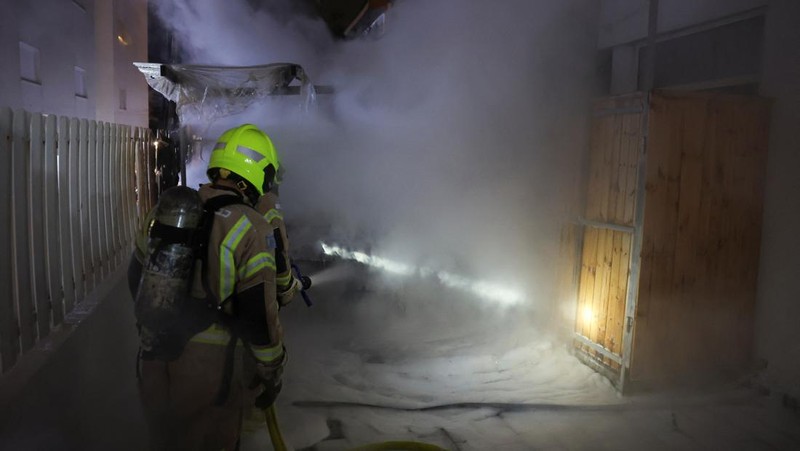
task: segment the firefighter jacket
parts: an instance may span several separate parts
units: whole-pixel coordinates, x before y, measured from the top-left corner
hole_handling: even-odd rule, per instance
[[[276,280],[275,249],[273,231],[269,223],[254,209],[244,204],[233,204],[216,211],[208,242],[208,248],[206,277],[207,285],[213,297],[221,302],[226,313],[231,313],[235,316],[235,295],[256,286],[262,286],[266,317],[266,332],[269,336],[262,342],[266,345],[250,345],[256,360],[266,364],[281,361],[284,356],[282,341],[282,329],[278,315],[278,306],[276,294]],[[230,333],[220,324],[216,323],[192,337],[191,342],[221,345],[226,345],[230,340]],[[216,188],[209,185],[202,185],[198,191],[204,203],[215,196],[231,195],[231,191]],[[195,277],[194,284],[199,283]]]

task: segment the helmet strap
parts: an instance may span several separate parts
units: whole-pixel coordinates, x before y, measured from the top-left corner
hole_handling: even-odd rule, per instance
[[[236,187],[243,193],[245,193],[248,189],[249,188],[247,183],[243,180],[239,179],[241,180],[236,181]]]

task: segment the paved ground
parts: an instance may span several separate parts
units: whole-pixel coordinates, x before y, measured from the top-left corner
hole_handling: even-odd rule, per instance
[[[618,398],[603,379],[581,366],[559,346],[545,339],[520,344],[518,334],[511,339],[496,331],[473,328],[470,319],[483,309],[463,309],[464,315],[438,317],[432,299],[404,300],[421,296],[418,292],[372,290],[352,281],[317,287],[315,308],[307,309],[299,303],[282,312],[291,356],[278,413],[288,441],[300,449],[335,450],[383,440],[418,439],[456,450],[601,449],[707,449],[800,450],[800,416],[780,407],[778,400],[739,388],[703,393]],[[80,325],[0,413],[0,449],[49,450],[137,450],[146,448],[145,431],[136,393],[134,371],[136,344],[131,302],[124,280],[119,279],[106,299]],[[268,441],[259,421],[249,423],[243,450],[270,449]],[[452,307],[455,300],[438,298],[434,302]]]

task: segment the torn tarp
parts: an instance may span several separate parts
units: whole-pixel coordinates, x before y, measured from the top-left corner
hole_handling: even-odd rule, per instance
[[[168,99],[176,103],[178,116],[183,124],[198,120],[210,122],[217,118],[242,112],[255,102],[268,96],[279,95],[300,95],[300,105],[307,108],[315,99],[315,89],[302,67],[296,64],[280,63],[256,66],[234,67],[148,63],[133,63],[144,75],[148,85]]]

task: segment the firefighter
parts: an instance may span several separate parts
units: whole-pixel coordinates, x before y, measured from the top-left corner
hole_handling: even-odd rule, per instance
[[[192,293],[204,290],[216,308],[214,324],[191,336],[175,360],[163,360],[142,351],[139,363],[140,390],[154,449],[198,449],[231,450],[236,449],[244,410],[254,403],[261,408],[270,407],[280,391],[282,371],[286,358],[278,312],[276,286],[275,243],[272,226],[253,207],[257,201],[273,184],[279,165],[276,151],[269,137],[253,125],[247,124],[224,132],[211,153],[207,173],[211,183],[200,186],[198,193],[207,210],[213,205],[202,276],[192,279]],[[249,360],[256,375],[246,373],[243,363]]]

